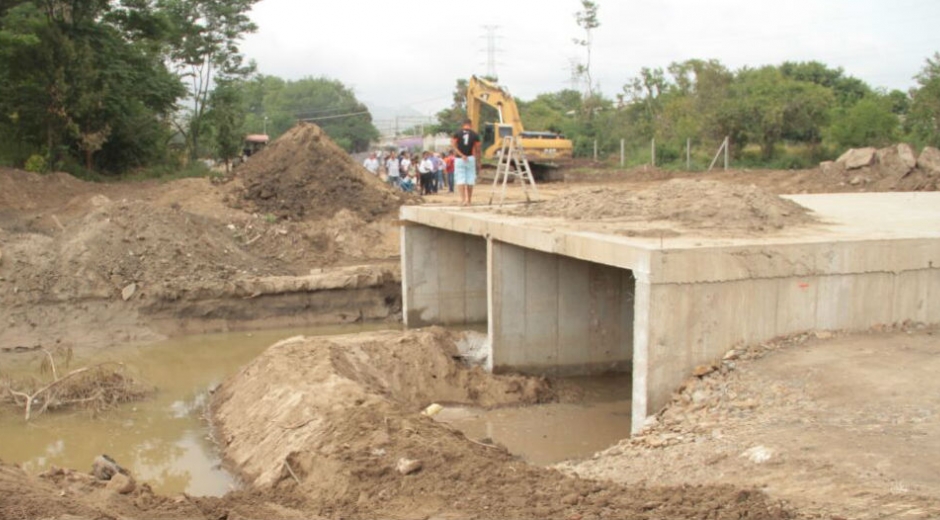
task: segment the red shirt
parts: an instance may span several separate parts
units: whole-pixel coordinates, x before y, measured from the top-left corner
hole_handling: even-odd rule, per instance
[[[446,173],[455,173],[455,156],[449,155],[444,158],[445,168]]]

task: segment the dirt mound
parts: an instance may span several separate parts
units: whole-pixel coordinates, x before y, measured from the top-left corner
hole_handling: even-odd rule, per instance
[[[265,275],[278,272],[276,263],[260,263],[237,243],[233,232],[220,224],[192,214],[142,201],[113,201],[99,194],[91,199],[92,209],[79,218],[62,223],[60,232],[45,234],[25,234],[4,249],[13,267],[11,280],[31,293],[34,300],[57,300],[75,297],[95,297],[108,298],[118,295],[130,285],[135,284],[134,291],[156,286],[185,287],[188,283],[231,279],[240,273]],[[132,293],[123,295],[126,299],[133,297]]]
[[[29,211],[41,209],[57,201],[58,197],[52,196],[54,194],[69,194],[73,196],[86,192],[89,188],[90,184],[64,173],[52,173],[44,175],[13,169],[0,167],[0,212],[11,210]]]
[[[327,218],[344,209],[354,212],[368,222],[393,212],[409,199],[404,193],[394,190],[366,170],[333,142],[317,125],[302,122],[252,158],[236,171],[243,184],[242,195],[258,212],[295,220]]]
[[[455,401],[472,405],[534,402],[552,396],[544,381],[517,376],[497,378],[454,362],[456,335],[437,328],[424,331],[379,333],[333,338],[293,338],[276,344],[221,387],[214,399],[215,414],[226,457],[251,483],[274,494],[299,492],[307,498],[302,508],[315,515],[350,518],[628,518],[791,518],[790,513],[758,492],[731,487],[625,488],[619,485],[564,477],[559,472],[529,465],[496,446],[471,440],[420,413],[421,408],[434,401]]]
[[[519,209],[508,210],[512,214],[528,216],[550,216],[583,221],[627,222],[642,221],[672,221],[690,229],[712,229],[758,231],[774,230],[811,223],[815,221],[806,208],[756,187],[706,180],[674,179],[649,189],[635,191],[619,188],[602,187],[585,189],[539,204],[529,205]]]
[[[17,467],[4,464],[0,460],[0,490],[5,498],[0,503],[0,518],[7,520],[31,520],[39,518],[90,519],[128,518],[205,520],[225,518],[312,519],[310,514],[292,509],[287,505],[301,503],[302,499],[281,491],[276,497],[260,492],[233,492],[221,498],[180,496],[171,498],[154,494],[147,484],[136,485],[133,490],[124,493],[108,481],[99,480],[89,473],[69,469],[53,468],[39,476],[32,476]]]

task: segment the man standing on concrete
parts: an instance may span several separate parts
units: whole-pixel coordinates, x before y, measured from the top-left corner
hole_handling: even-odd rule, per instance
[[[481,143],[478,134],[472,129],[470,120],[466,118],[461,129],[453,136],[452,145],[456,152],[455,167],[455,182],[461,198],[461,206],[468,206],[472,205],[472,193],[476,178],[481,165]]]

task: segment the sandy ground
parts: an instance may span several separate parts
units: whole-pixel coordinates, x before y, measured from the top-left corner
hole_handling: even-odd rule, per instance
[[[940,518],[940,381],[935,377],[940,365],[940,344],[936,329],[910,325],[896,330],[851,334],[823,332],[801,335],[730,353],[715,372],[690,379],[665,411],[640,435],[624,441],[588,461],[563,466],[568,473],[631,485],[729,484],[757,486],[772,497],[785,500],[804,515],[825,518]]]
[[[79,471],[60,469],[37,476],[0,463],[0,518],[517,518],[940,518],[940,401],[936,377],[940,350],[934,330],[910,324],[902,328],[855,334],[821,331],[729,353],[710,373],[692,378],[643,434],[584,461],[547,469],[530,466],[496,446],[470,439],[420,414],[426,405],[439,400],[476,406],[504,406],[573,398],[545,379],[492,377],[461,362],[453,334],[438,329],[315,340],[299,338],[277,344],[218,389],[213,402],[217,438],[227,461],[251,485],[221,498],[160,497],[146,487],[97,480]],[[60,173],[42,176],[0,169],[0,371],[5,351],[64,344],[77,348],[103,348],[124,341],[149,341],[180,332],[280,324],[296,318],[293,307],[330,321],[399,319],[397,208],[398,204],[456,204],[457,197],[446,193],[418,200],[401,197],[368,177],[313,129],[305,128],[228,178],[104,185],[85,183]],[[937,178],[918,171],[899,175],[869,167],[861,171],[742,171],[676,174],[646,168],[611,174],[572,169],[567,182],[540,185],[544,218],[636,220],[655,209],[660,220],[647,229],[720,230],[729,219],[742,226],[734,232],[767,233],[810,219],[774,194],[936,188]],[[489,185],[477,187],[476,204],[488,201]],[[507,200],[523,200],[523,192],[513,185]],[[316,199],[315,212],[303,205]]]

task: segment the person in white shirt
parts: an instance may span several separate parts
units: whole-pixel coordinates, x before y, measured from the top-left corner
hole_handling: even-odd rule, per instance
[[[399,161],[394,152],[391,152],[386,161],[387,177],[387,181],[391,186],[400,187],[401,178],[400,175]]]
[[[380,164],[375,152],[371,152],[368,158],[365,159],[363,165],[368,171],[374,175],[378,175],[378,172]]]
[[[402,151],[400,155],[399,167],[401,176],[404,177],[408,175],[411,169],[412,163],[410,159],[407,151]]]
[[[425,195],[430,195],[433,191],[433,176],[434,167],[430,152],[424,151],[421,162],[419,163],[418,170],[420,177],[422,189],[422,193]]]

